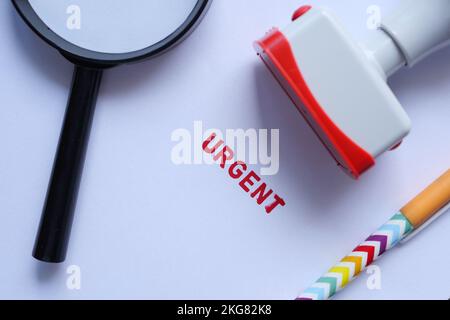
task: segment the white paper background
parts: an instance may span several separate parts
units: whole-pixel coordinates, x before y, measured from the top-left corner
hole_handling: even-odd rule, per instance
[[[261,37],[271,26],[284,26],[301,2],[292,0],[216,0],[198,30],[177,49],[152,61],[117,68],[106,73],[98,104],[85,167],[67,262],[58,266],[41,264],[30,256],[50,173],[71,79],[72,66],[28,30],[15,13],[9,1],[0,1],[0,206],[0,298],[65,298],[281,299],[291,299],[384,222],[419,191],[448,168],[450,163],[450,63],[450,48],[445,49],[412,70],[405,70],[391,80],[392,87],[414,121],[413,131],[401,148],[379,159],[376,167],[356,183],[338,169],[254,52],[252,42]],[[279,175],[264,178],[287,202],[286,207],[269,216],[216,166],[174,166],[171,161],[171,133],[178,128],[191,129],[195,120],[202,120],[207,128],[281,128],[281,165]],[[366,286],[367,275],[362,276],[336,298],[343,299],[450,299],[449,213],[409,243],[389,253],[376,264],[382,269],[382,291],[369,291]],[[308,1],[330,6],[359,40],[366,36],[367,6],[378,3],[387,12],[397,1],[330,1]],[[74,263],[82,268],[82,289],[74,292],[66,288],[66,268]]]

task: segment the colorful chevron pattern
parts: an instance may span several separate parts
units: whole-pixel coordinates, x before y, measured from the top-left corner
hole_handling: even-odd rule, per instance
[[[355,278],[370,265],[381,255],[396,245],[413,231],[413,227],[406,217],[400,211],[373,234],[364,242],[355,248],[352,252],[333,267],[315,283],[300,295],[296,300],[326,300],[330,298],[347,285],[351,281]]]

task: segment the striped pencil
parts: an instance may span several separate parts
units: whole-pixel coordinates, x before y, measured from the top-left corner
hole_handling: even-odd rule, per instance
[[[348,255],[326,273],[300,295],[296,300],[328,300],[345,287],[371,264],[387,251],[403,241],[407,240],[416,234],[450,208],[450,169],[442,176],[396,214],[385,224],[381,227]]]

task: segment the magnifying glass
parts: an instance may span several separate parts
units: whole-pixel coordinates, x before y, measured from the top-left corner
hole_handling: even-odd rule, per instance
[[[56,156],[33,253],[36,259],[47,262],[58,263],[65,260],[76,201],[89,135],[103,71],[107,68],[156,56],[175,46],[193,31],[206,12],[212,0],[60,0],[56,1],[42,0],[11,0],[22,18],[33,31],[75,65],[72,86]]]

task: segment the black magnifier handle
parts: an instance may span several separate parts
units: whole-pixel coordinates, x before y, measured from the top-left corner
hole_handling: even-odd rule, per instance
[[[39,260],[52,263],[59,263],[65,260],[71,229],[78,191],[91,127],[102,76],[102,70],[75,66],[72,86],[56,156],[54,162],[51,178],[32,256]]]

